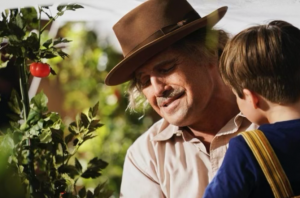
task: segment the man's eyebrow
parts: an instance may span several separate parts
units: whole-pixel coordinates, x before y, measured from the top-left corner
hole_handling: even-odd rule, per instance
[[[155,68],[161,67],[172,63],[177,61],[178,58],[174,57],[174,58],[166,60],[164,60],[156,64],[154,67]]]
[[[177,61],[178,59],[177,57],[173,57],[175,58],[164,60],[163,60],[159,62],[153,67],[154,69],[159,68],[172,63]],[[139,71],[139,72],[135,74],[135,78],[138,79],[139,79],[144,72],[143,71]]]

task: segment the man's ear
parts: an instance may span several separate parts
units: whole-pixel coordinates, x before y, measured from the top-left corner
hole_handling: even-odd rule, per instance
[[[256,93],[251,91],[247,89],[243,89],[244,99],[245,97],[246,102],[250,103],[248,104],[250,105],[255,109],[257,109],[259,106],[259,97]]]

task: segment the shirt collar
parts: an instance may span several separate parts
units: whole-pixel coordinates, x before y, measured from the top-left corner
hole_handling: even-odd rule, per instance
[[[169,123],[164,119],[163,119],[162,123],[158,131],[158,134],[153,137],[152,140],[153,141],[164,141],[168,140],[174,136],[172,135],[178,135],[182,133],[183,128],[181,127],[176,126]],[[238,114],[230,120],[227,123],[217,134],[217,136],[225,135],[228,134],[236,132],[240,126],[245,117],[241,112]]]
[[[153,137],[152,140],[155,141],[165,141],[169,139],[175,134],[176,134],[181,131],[180,127],[170,124],[164,119],[163,120],[163,121],[159,129],[158,134]]]
[[[242,123],[245,118],[246,120],[246,118],[241,112],[239,113],[226,123],[226,125],[224,125],[224,127],[220,129],[220,131],[215,135],[218,136],[225,135],[237,132]]]

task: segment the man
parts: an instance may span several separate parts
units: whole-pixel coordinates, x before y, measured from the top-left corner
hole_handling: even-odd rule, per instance
[[[108,85],[115,85],[130,81],[129,95],[130,99],[129,107],[143,106],[145,99],[163,119],[157,122],[134,143],[128,150],[124,166],[121,190],[121,197],[181,197],[185,198],[202,197],[205,188],[220,166],[227,148],[228,140],[239,132],[251,128],[250,122],[240,115],[234,96],[229,88],[223,83],[218,72],[218,59],[228,38],[224,31],[213,30],[212,27],[226,14],[227,8],[223,7],[202,18],[197,13],[186,0],[149,0],[134,9],[124,16],[114,27],[115,33],[121,45],[125,58],[111,70],[104,82]]]

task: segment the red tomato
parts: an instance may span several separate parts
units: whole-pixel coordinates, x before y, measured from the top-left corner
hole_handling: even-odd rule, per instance
[[[38,77],[47,77],[49,74],[51,69],[49,65],[50,64],[39,62],[34,62],[30,64],[30,71],[33,76]]]

